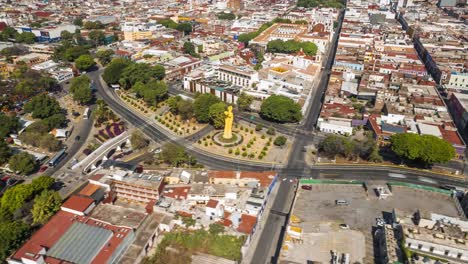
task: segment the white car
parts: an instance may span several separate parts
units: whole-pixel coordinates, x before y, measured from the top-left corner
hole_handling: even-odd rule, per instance
[[[342,229],[346,230],[350,228],[349,225],[345,224],[341,224],[338,226]]]

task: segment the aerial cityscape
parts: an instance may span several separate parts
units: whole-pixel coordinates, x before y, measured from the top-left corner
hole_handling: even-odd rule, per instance
[[[468,263],[468,25],[467,0],[100,0],[0,0],[0,264],[299,264],[326,263],[337,264],[423,264]]]

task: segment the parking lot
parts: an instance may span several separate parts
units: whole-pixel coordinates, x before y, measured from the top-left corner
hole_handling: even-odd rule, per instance
[[[378,217],[384,217],[384,212],[391,213],[394,208],[399,216],[412,215],[418,208],[423,217],[430,217],[431,212],[457,217],[457,211],[450,197],[443,194],[404,187],[392,187],[393,195],[384,200],[379,200],[373,189],[369,188],[369,192],[366,192],[362,185],[340,184],[314,184],[310,190],[299,188],[292,214],[300,219],[299,225],[303,232],[303,245],[294,245],[282,254],[287,260],[303,263],[307,260],[329,262],[331,249],[343,253],[350,253],[351,262],[374,263],[373,252],[372,228],[375,224]],[[335,200],[346,200],[349,205],[336,205]],[[373,187],[382,186],[386,184],[377,182],[369,185]],[[340,229],[340,224],[345,224],[349,226],[349,230]]]

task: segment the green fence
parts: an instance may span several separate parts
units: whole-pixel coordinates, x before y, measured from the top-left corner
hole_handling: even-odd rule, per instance
[[[389,182],[388,184],[392,186],[402,186],[410,188],[420,189],[422,190],[435,192],[448,195],[451,195],[452,193],[451,191],[445,190],[438,188],[427,186],[420,185],[416,184],[407,183],[399,182]]]
[[[326,180],[308,179],[301,179],[300,182],[300,184],[340,184],[357,184],[361,185],[365,183],[361,181],[349,180]]]

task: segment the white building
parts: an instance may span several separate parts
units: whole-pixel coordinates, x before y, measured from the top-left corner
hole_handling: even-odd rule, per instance
[[[320,131],[328,133],[338,134],[345,135],[351,135],[353,131],[353,128],[351,124],[351,120],[349,119],[337,118],[329,118],[328,120],[322,119],[324,118],[319,118],[318,121],[318,125],[317,125]]]

